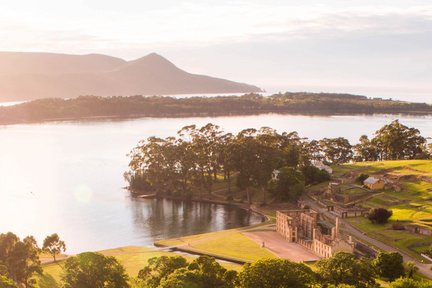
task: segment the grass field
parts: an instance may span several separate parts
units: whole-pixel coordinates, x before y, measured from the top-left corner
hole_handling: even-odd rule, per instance
[[[202,234],[182,237],[178,238],[159,241],[155,244],[166,246],[171,246],[185,244],[187,245],[181,247],[181,248],[188,251],[208,254],[212,255],[225,257],[231,259],[243,261],[247,262],[254,261],[264,258],[273,258],[277,257],[266,249],[261,247],[252,240],[242,234],[243,229],[230,229],[232,230],[227,230]]]
[[[366,218],[357,218],[349,220],[352,224],[374,237],[405,251],[415,257],[420,259],[419,252],[426,246],[432,243],[432,236],[425,236],[411,233],[407,231],[397,231],[392,229],[392,224],[398,221],[404,222],[406,224],[414,224],[432,229],[432,160],[413,160],[411,161],[394,161],[372,162],[357,163],[338,166],[334,168],[335,176],[343,179],[347,175],[353,172],[357,174],[363,173],[391,178],[395,187],[396,185],[400,189],[388,188],[381,191],[377,191],[374,196],[361,203],[364,207],[371,208],[383,207],[392,210],[393,214],[389,222],[385,225],[377,225],[371,224]]]

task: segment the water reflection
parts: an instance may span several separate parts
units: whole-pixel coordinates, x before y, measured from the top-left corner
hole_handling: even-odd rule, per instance
[[[185,201],[160,200],[152,199],[135,199],[132,203],[134,229],[137,235],[141,235],[140,239],[143,243],[149,241],[150,239],[155,240],[207,232],[211,231],[235,228],[262,222],[262,217],[259,215],[234,206],[228,206],[215,204]]]

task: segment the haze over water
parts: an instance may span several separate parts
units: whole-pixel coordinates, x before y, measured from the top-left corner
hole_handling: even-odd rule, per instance
[[[283,131],[298,131],[301,136],[315,139],[344,136],[353,143],[363,134],[370,135],[379,128],[397,118],[406,125],[420,129],[423,136],[432,136],[431,117],[363,116],[338,116],[328,117],[294,116],[269,114],[260,116],[184,118],[148,118],[118,121],[71,122],[0,126],[0,231],[12,231],[21,236],[35,235],[40,242],[47,234],[58,232],[66,241],[70,253],[130,245],[149,245],[157,239],[246,225],[260,221],[260,217],[249,214],[242,210],[206,204],[189,205],[168,201],[142,200],[138,201],[130,198],[128,193],[122,189],[126,184],[123,178],[129,160],[126,154],[142,139],[152,136],[164,137],[173,135],[183,126],[193,124],[202,125],[211,122],[221,126],[228,132],[237,132],[245,128],[267,126]]]

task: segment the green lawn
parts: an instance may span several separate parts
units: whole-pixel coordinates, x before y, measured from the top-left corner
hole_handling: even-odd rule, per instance
[[[396,173],[402,175],[430,175],[432,172],[432,160],[402,160],[400,161],[392,161],[370,162],[358,162],[351,164],[347,164],[333,167],[334,175],[340,175],[352,171],[357,171],[363,173],[372,174],[380,172],[385,171]]]
[[[180,248],[190,251],[204,253],[212,255],[226,257],[247,262],[250,261],[254,261],[265,258],[275,258],[276,256],[247,237],[241,234],[242,229],[232,229],[228,230],[208,233],[183,237],[179,238],[164,240],[156,243],[160,245],[169,246],[184,244],[186,244]]]
[[[419,250],[412,247],[418,245],[422,243],[432,243],[432,236],[425,236],[411,233],[407,231],[394,230],[391,228],[393,221],[383,225],[376,224],[372,224],[368,219],[361,217],[351,218],[347,219],[350,223],[366,233],[368,235],[372,237],[385,243],[395,247],[420,260],[424,260],[420,255]]]

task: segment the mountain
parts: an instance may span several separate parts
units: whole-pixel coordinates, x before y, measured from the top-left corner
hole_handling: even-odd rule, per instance
[[[160,55],[153,53],[133,61],[126,61],[122,59],[100,54],[80,55],[72,55],[48,53],[0,52],[0,101],[18,101],[52,97],[65,98],[71,98],[83,95],[111,96],[116,95],[126,96],[131,95],[156,95],[214,93],[237,93],[260,92],[260,88],[250,85],[202,75],[192,74],[180,69]]]

